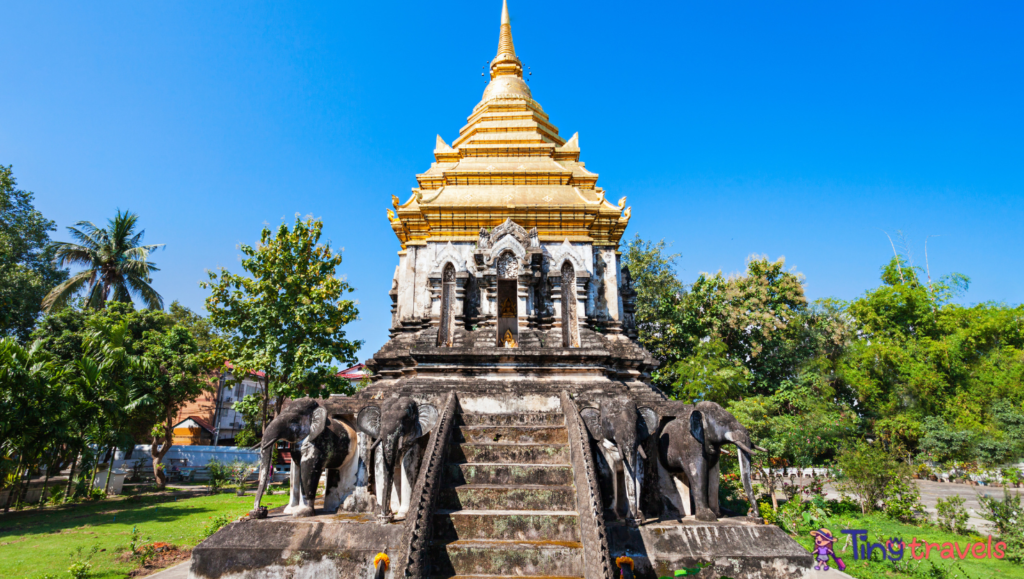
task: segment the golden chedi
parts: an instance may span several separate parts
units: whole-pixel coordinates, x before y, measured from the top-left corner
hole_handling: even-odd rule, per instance
[[[618,289],[621,283],[617,249],[631,213],[623,197],[617,204],[607,201],[604,190],[596,185],[598,177],[581,163],[578,133],[565,141],[523,80],[523,66],[515,52],[507,5],[503,7],[497,54],[490,64],[490,82],[457,139],[449,145],[438,135],[432,166],[417,177],[418,185],[404,203],[395,195],[387,217],[402,246],[391,293],[394,300],[393,331],[415,331],[430,325],[440,327],[439,345],[451,345],[454,326],[497,327],[494,344],[507,347],[518,342],[518,329],[596,323],[618,332],[624,315]],[[564,263],[569,262],[574,287],[562,293],[560,285]],[[511,252],[518,262],[499,272],[499,249]],[[575,327],[567,332],[566,347],[575,347],[579,341]],[[516,240],[508,247],[498,247],[506,236]],[[445,265],[452,265],[451,280],[445,280]]]

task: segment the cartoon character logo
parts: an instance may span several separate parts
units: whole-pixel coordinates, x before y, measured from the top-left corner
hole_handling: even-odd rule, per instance
[[[815,570],[830,570],[828,563],[829,555],[834,559],[836,568],[841,571],[845,570],[845,564],[835,553],[833,546],[836,539],[828,529],[822,528],[809,534],[814,537],[815,547],[813,551],[816,563],[814,567]]]

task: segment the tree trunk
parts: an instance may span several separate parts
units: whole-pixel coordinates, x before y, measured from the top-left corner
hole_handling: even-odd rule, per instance
[[[162,446],[158,446],[156,437],[153,439],[150,452],[155,479],[159,490],[165,490],[167,482],[167,477],[163,469],[159,468],[163,458],[171,448],[173,440],[173,426],[171,417],[169,414],[165,417],[164,432],[164,440]]]
[[[4,512],[5,514],[9,512],[10,506],[16,499],[19,491],[21,478],[20,475],[24,459],[24,453],[19,458],[19,462],[16,471],[16,478],[14,487],[12,489],[7,501],[4,506]]]
[[[98,473],[99,466],[101,457],[97,455],[93,458],[95,458],[95,463],[93,467],[88,486],[87,491],[87,498],[91,497],[92,491],[95,485],[95,480]],[[99,447],[97,443],[97,452]]]
[[[25,483],[24,488],[27,489],[31,481],[32,463],[29,461],[23,461],[29,463],[25,465]],[[14,506],[16,511],[21,507],[21,496],[23,493],[22,485],[19,484],[16,491],[15,499],[16,501]],[[21,477],[19,477],[19,483],[21,482]]]
[[[108,493],[109,485],[113,468],[114,456],[116,451],[116,447],[112,445],[108,451],[109,455],[109,459],[107,463],[107,472],[103,491],[105,496]]]
[[[71,494],[71,489],[73,484],[75,467],[78,461],[80,454],[79,452],[74,452],[71,465],[69,472],[67,484],[65,489],[65,493],[63,498],[62,503],[67,503],[70,498]]]
[[[260,428],[260,435],[262,439],[262,434],[265,429],[268,422],[269,398],[269,375],[266,375],[263,381],[263,389],[262,412]]]
[[[47,491],[48,481],[50,477],[50,471],[53,465],[47,464],[46,469],[44,473],[44,481],[40,497],[40,506],[43,506],[44,502],[47,498],[46,489]]]

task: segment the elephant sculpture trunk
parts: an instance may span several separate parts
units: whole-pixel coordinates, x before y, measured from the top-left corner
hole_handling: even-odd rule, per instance
[[[273,448],[275,440],[269,442],[263,441],[260,445],[260,456],[259,479],[258,485],[256,490],[253,509],[249,515],[253,518],[265,518],[268,512],[267,508],[260,505],[262,497],[268,485],[272,483],[273,473],[272,457],[274,448]]]
[[[395,464],[395,458],[399,453],[400,435],[399,431],[387,434],[383,437],[378,447],[379,456],[383,465],[382,474],[382,480],[379,485],[382,490],[378,494],[379,508],[378,521],[383,522],[390,522],[394,519],[391,496],[394,488]]]
[[[750,443],[749,434],[744,430],[741,436],[733,434],[733,442],[737,447],[737,451],[740,476],[748,502],[750,506],[747,515],[756,519],[760,519],[759,509],[752,486],[752,471],[751,456],[758,447]]]

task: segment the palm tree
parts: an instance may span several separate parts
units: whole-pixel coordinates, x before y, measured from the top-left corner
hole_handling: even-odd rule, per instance
[[[128,303],[132,302],[132,294],[138,295],[149,309],[163,309],[163,299],[151,286],[150,272],[159,270],[148,259],[149,253],[164,245],[140,245],[145,230],[135,233],[138,217],[136,213],[118,211],[116,216],[109,221],[106,229],[101,229],[91,222],[82,221],[67,229],[79,243],[53,242],[56,262],[62,267],[69,265],[82,265],[86,268],[52,290],[43,300],[42,307],[47,312],[64,305],[88,285],[87,307],[102,309],[108,299]]]

